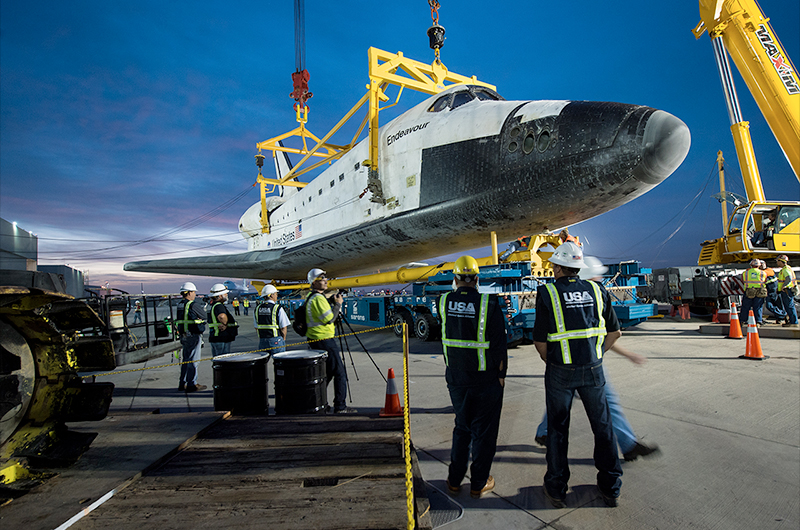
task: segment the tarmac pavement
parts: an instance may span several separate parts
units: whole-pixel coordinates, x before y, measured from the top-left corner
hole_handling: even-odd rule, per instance
[[[800,525],[800,343],[792,339],[761,338],[762,350],[771,357],[763,362],[740,359],[746,341],[699,333],[701,321],[666,318],[641,324],[624,332],[621,345],[649,358],[641,367],[611,352],[604,361],[634,431],[646,442],[660,445],[661,455],[623,464],[622,494],[618,508],[606,508],[594,485],[593,436],[579,400],[574,401],[570,440],[570,488],[564,509],[554,509],[541,492],[546,465],[545,450],[534,442],[535,429],[544,411],[544,365],[532,345],[511,349],[497,452],[492,470],[497,488],[479,499],[471,499],[467,479],[460,495],[447,497],[462,509],[460,518],[445,525],[453,529],[520,528],[543,529],[797,529]],[[213,411],[212,372],[210,361],[201,362],[199,382],[210,388],[192,395],[177,391],[179,368],[167,357],[120,368],[117,372],[159,366],[151,370],[126,372],[97,379],[116,383],[113,405],[106,420],[69,425],[72,429],[100,434],[79,462],[25,496],[0,509],[0,522],[7,528],[56,528],[109,492],[167,458],[204,428],[222,419],[223,413]],[[410,339],[410,369],[411,435],[427,485],[444,492],[454,415],[446,388],[440,342],[426,343]],[[347,337],[350,352],[344,355],[350,381],[351,406],[364,413],[375,413],[384,405],[386,371],[394,367],[402,400],[402,343],[389,329],[358,335],[369,356],[353,336]],[[255,333],[243,326],[232,351],[251,351],[257,348]],[[270,405],[274,408],[273,371],[270,361]],[[203,346],[203,358],[210,358],[210,346]],[[298,336],[290,334],[289,343],[302,342]]]

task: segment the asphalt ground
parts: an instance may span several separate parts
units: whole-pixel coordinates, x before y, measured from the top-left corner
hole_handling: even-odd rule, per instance
[[[544,411],[544,365],[531,345],[511,349],[497,452],[492,470],[497,488],[479,499],[472,499],[466,486],[459,495],[446,497],[461,509],[461,517],[445,525],[453,529],[519,528],[542,529],[797,529],[800,525],[800,342],[792,339],[760,338],[767,361],[740,360],[746,341],[699,333],[700,321],[666,317],[625,330],[620,345],[649,358],[645,365],[636,365],[611,352],[606,359],[609,376],[620,395],[628,419],[639,437],[662,448],[660,455],[623,464],[622,494],[618,508],[605,507],[594,485],[593,438],[579,399],[574,402],[569,449],[571,477],[566,509],[554,509],[541,492],[546,467],[545,450],[534,442],[535,429]],[[165,459],[224,414],[213,410],[212,369],[210,361],[201,362],[199,382],[210,388],[192,395],[177,391],[179,367],[167,357],[121,368],[113,375],[97,378],[115,383],[114,400],[106,420],[69,425],[74,430],[100,433],[79,462],[25,496],[0,509],[0,521],[5,528],[55,528]],[[409,375],[412,438],[424,477],[430,490],[444,491],[454,416],[445,384],[441,344],[410,340]],[[375,413],[384,405],[387,369],[394,368],[402,396],[402,342],[389,329],[347,337],[345,359],[350,381],[349,405],[364,413]],[[253,351],[258,346],[254,331],[243,327],[232,351]],[[272,365],[270,361],[270,406],[274,407]],[[203,359],[210,359],[210,346],[203,346]],[[289,344],[303,341],[290,333]]]

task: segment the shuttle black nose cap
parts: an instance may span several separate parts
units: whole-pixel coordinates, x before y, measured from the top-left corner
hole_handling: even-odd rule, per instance
[[[675,171],[683,161],[688,153],[691,142],[690,132],[688,128],[681,120],[666,112],[657,109],[650,117],[645,127],[643,139],[643,153],[641,162],[634,170],[634,176],[642,182],[654,185],[659,183]]]

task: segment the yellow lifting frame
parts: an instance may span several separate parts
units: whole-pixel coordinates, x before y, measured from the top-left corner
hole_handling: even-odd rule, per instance
[[[429,94],[435,94],[457,84],[471,84],[483,86],[495,90],[495,86],[479,81],[475,76],[469,77],[449,72],[439,58],[429,65],[405,57],[402,52],[391,53],[370,46],[368,51],[370,83],[366,86],[367,92],[321,140],[307,129],[308,107],[296,110],[298,127],[284,134],[255,144],[260,154],[262,150],[271,150],[274,158],[277,151],[305,155],[286,175],[278,179],[264,177],[259,170],[256,183],[260,185],[262,210],[261,215],[262,233],[269,233],[268,213],[266,207],[266,185],[282,185],[302,188],[308,184],[292,179],[340,158],[354,147],[365,126],[369,123],[369,159],[362,162],[377,176],[379,147],[378,137],[379,127],[379,112],[397,104],[404,88],[408,88]],[[348,145],[329,144],[328,140],[368,101],[368,113]],[[381,108],[379,103],[390,100],[384,91],[389,84],[399,85],[400,89],[394,104]],[[300,137],[303,145],[302,149],[281,146],[277,142],[291,137]],[[302,167],[312,156],[323,159],[307,167]],[[308,138],[316,143],[312,148],[308,148]],[[408,76],[401,75],[402,71]]]

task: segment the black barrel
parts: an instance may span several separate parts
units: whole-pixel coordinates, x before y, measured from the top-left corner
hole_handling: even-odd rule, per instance
[[[326,378],[326,367],[327,353],[323,350],[296,350],[273,354],[275,378],[275,411],[276,415],[293,414],[306,414],[325,413],[327,407]]]
[[[266,354],[245,354],[213,360],[213,376],[214,407],[215,411],[230,411],[234,414],[267,415],[269,406],[267,383],[268,379],[267,362],[270,357]]]

